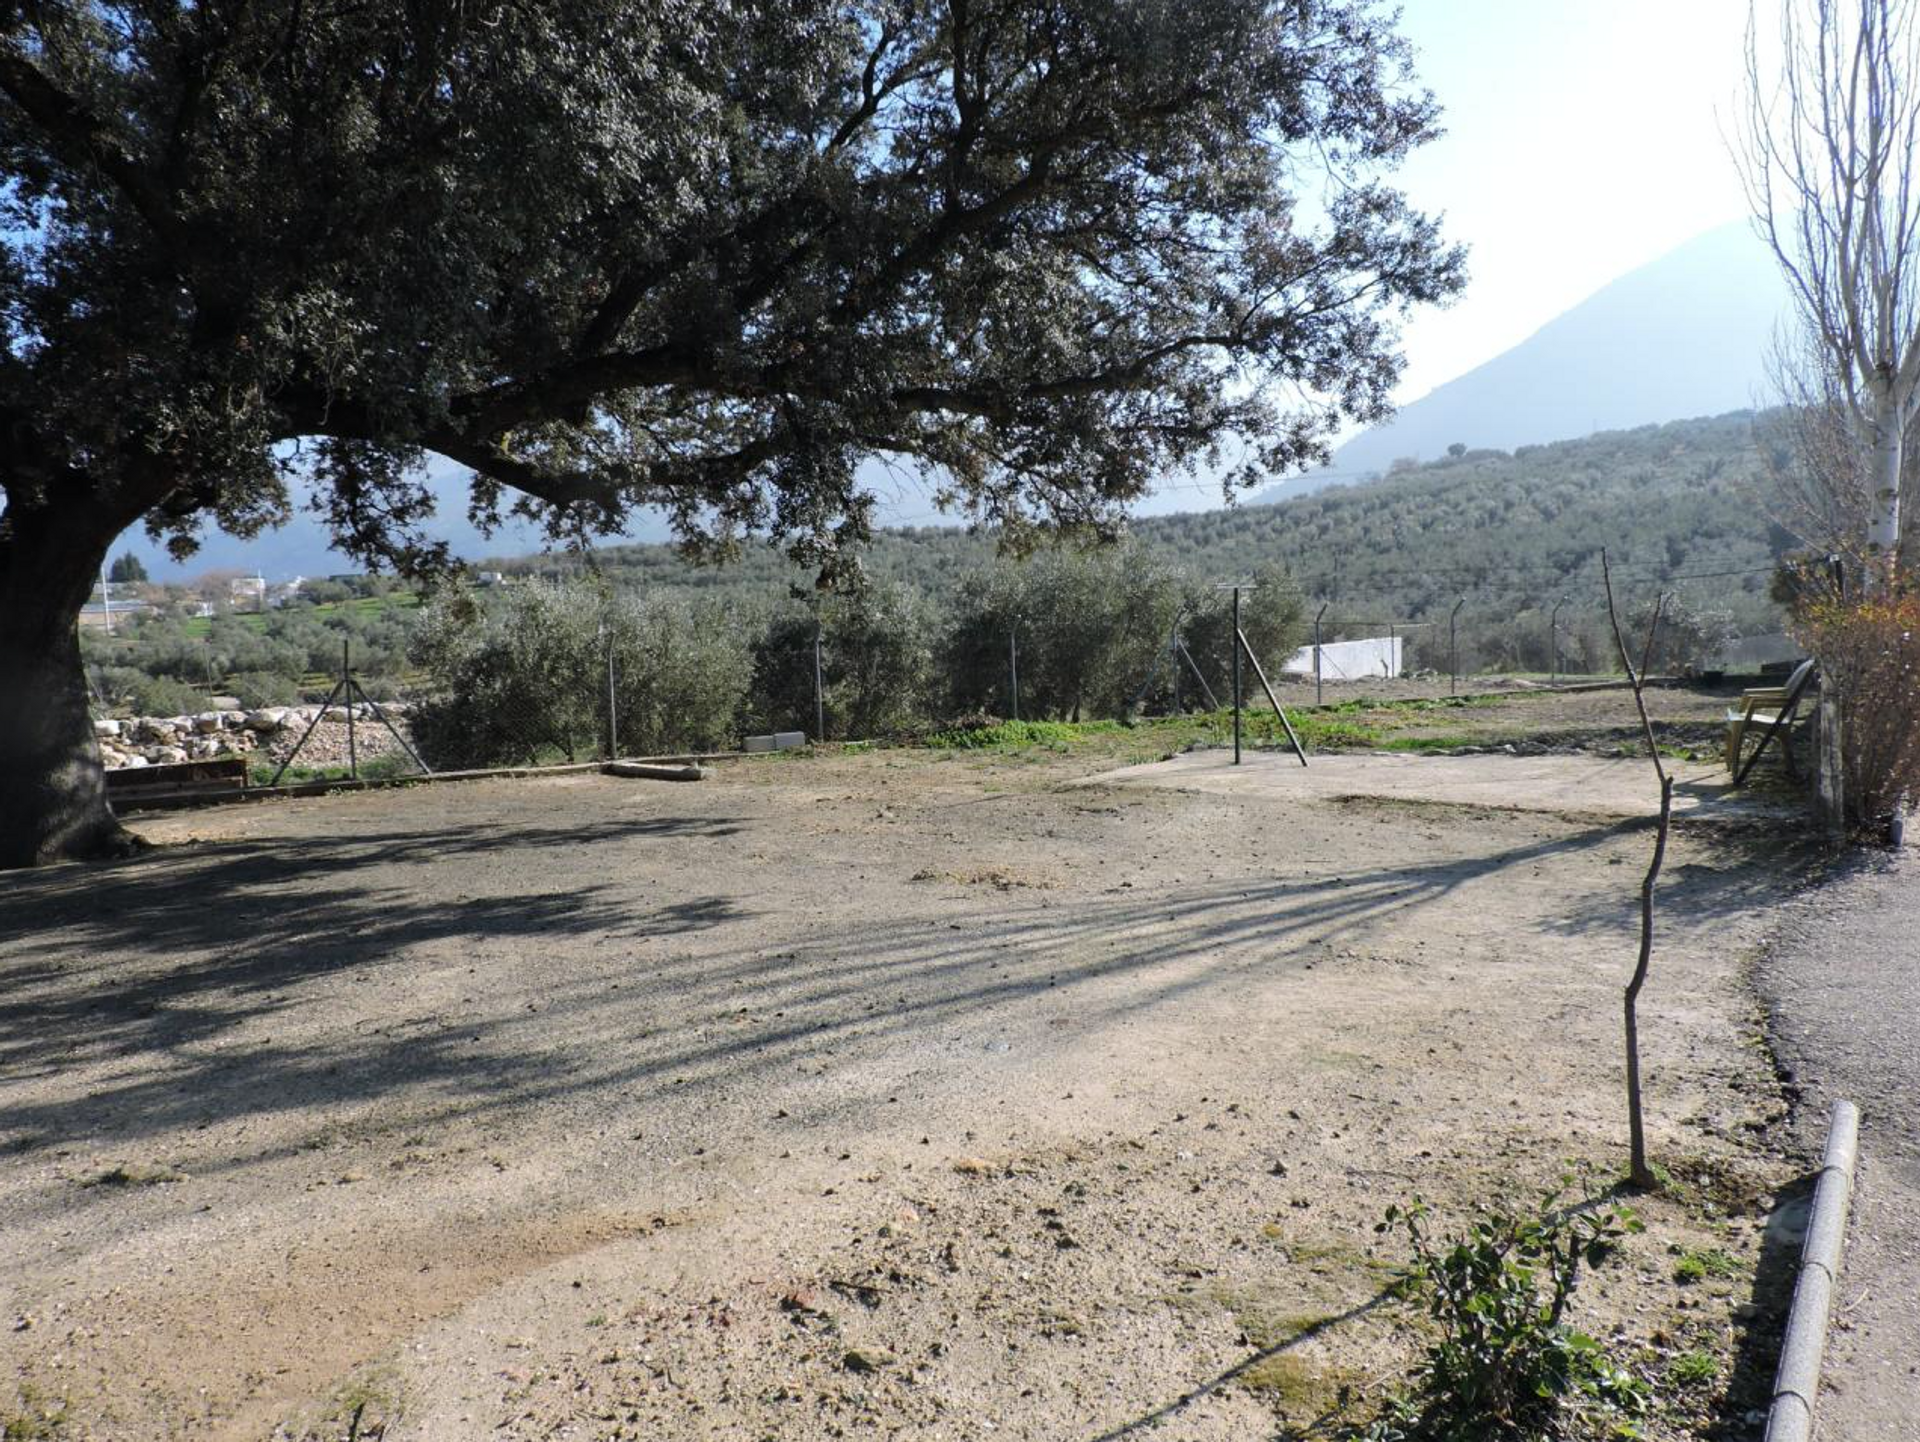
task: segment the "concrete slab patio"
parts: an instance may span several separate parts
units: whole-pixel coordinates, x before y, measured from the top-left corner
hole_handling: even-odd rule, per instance
[[[1083,779],[1081,785],[1127,785],[1272,798],[1288,795],[1323,800],[1350,796],[1564,814],[1629,818],[1657,813],[1657,789],[1645,759],[1575,755],[1524,756],[1501,753],[1449,756],[1380,752],[1316,755],[1304,769],[1289,752],[1250,751],[1236,768],[1230,750],[1208,748]],[[1749,792],[1730,791],[1725,768],[1708,763],[1668,762],[1675,779],[1674,815],[1696,820],[1763,819],[1793,815],[1791,804]]]

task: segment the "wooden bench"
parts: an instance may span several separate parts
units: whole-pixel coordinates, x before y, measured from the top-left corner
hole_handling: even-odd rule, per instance
[[[180,797],[244,790],[249,783],[248,759],[242,756],[224,756],[210,759],[114,769],[106,772],[108,800],[121,805],[133,806]]]
[[[1801,699],[1815,677],[1815,662],[1809,658],[1797,666],[1784,686],[1753,688],[1743,691],[1740,703],[1726,711],[1727,731],[1725,749],[1726,764],[1734,776],[1734,786],[1740,785],[1775,734],[1789,725]],[[1750,755],[1743,756],[1747,736],[1757,729],[1761,729],[1761,739]]]

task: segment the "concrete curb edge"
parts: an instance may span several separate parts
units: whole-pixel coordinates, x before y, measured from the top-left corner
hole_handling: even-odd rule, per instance
[[[1844,1244],[1857,1154],[1859,1111],[1854,1104],[1843,1099],[1835,1102],[1803,1247],[1765,1431],[1766,1442],[1807,1442],[1813,1435],[1819,1379]]]

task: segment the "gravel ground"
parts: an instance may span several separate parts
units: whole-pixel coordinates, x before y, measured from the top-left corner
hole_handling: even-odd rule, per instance
[[[899,1438],[1160,1436],[1242,1442],[1359,1405],[1408,1363],[1415,1339],[1382,1296],[1398,1251],[1371,1231],[1386,1204],[1423,1192],[1446,1219],[1550,1185],[1570,1161],[1620,1167],[1618,989],[1630,965],[1644,826],[1603,816],[1373,798],[1069,783],[1133,755],[1035,750],[1012,756],[895,752],[741,761],[692,786],[577,776],[473,782],[162,816],[140,824],[162,849],[119,867],[57,869],[0,880],[0,1421],[61,1416],[65,1439]],[[1675,831],[1655,976],[1642,1003],[1653,1147],[1680,1185],[1643,1205],[1649,1228],[1580,1291],[1579,1316],[1662,1388],[1650,1438],[1741,1437],[1771,1318],[1751,1304],[1773,1192],[1786,1175],[1767,1130],[1786,1110],[1756,1037],[1746,966],[1793,871],[1767,829],[1684,823]],[[1717,1370],[1684,1386],[1663,1380],[1681,1353],[1706,1354]],[[1675,1278],[1681,1249],[1726,1258],[1705,1282]]]
[[[1800,901],[1795,919],[1766,955],[1758,977],[1771,1011],[1776,1053],[1802,1093],[1795,1111],[1796,1133],[1809,1156],[1818,1155],[1834,1098],[1853,1099],[1862,1110],[1862,1152],[1852,1222],[1818,1414],[1819,1437],[1830,1442],[1862,1442],[1911,1436],[1920,1399],[1920,867],[1910,850],[1903,858],[1869,857],[1833,885]]]

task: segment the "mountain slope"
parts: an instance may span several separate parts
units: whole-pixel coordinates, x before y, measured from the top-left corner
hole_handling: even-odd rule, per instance
[[[1776,628],[1767,586],[1774,555],[1791,540],[1771,526],[1753,413],[1742,411],[1710,419],[1673,422],[1507,452],[1484,450],[1403,469],[1377,481],[1328,489],[1281,503],[1141,519],[1132,531],[1145,548],[1198,578],[1229,577],[1272,562],[1289,567],[1312,604],[1329,603],[1329,619],[1443,622],[1455,601],[1464,597],[1476,626],[1509,627],[1569,596],[1566,616],[1597,626],[1602,612],[1598,555],[1607,547],[1627,603],[1672,588],[1697,607],[1733,612],[1747,630]],[[693,570],[665,546],[630,546],[599,551],[600,567],[624,584],[773,600],[808,582],[776,552],[758,547],[728,570]],[[992,562],[991,540],[951,528],[881,531],[867,558],[871,574],[917,585],[936,597],[951,593],[962,576]],[[530,556],[511,569],[550,574],[577,568],[577,561]]]
[[[1461,666],[1545,670],[1557,652],[1578,669],[1605,669],[1612,657],[1598,563],[1604,547],[1614,567],[1617,593],[1628,615],[1670,592],[1687,612],[1725,615],[1738,635],[1776,632],[1781,622],[1767,592],[1775,558],[1792,540],[1771,523],[1755,416],[1742,412],[1710,420],[1678,422],[1507,452],[1484,450],[1401,469],[1386,478],[1276,504],[1145,519],[1133,528],[1137,543],[1151,556],[1202,585],[1277,564],[1292,572],[1311,616],[1324,613],[1327,639],[1382,634],[1390,624],[1411,643],[1412,664],[1439,669],[1449,664],[1448,621],[1458,616]],[[674,593],[727,603],[751,621],[812,582],[773,547],[753,547],[728,568],[692,567],[667,545],[603,547],[591,559],[613,585],[653,595]],[[992,536],[924,526],[880,531],[865,560],[871,575],[921,590],[939,612],[960,598],[967,581],[996,563]],[[321,660],[312,660],[314,612],[274,612],[267,622],[307,649],[295,672],[326,664],[334,643],[323,632]],[[144,659],[89,635],[95,658],[172,674],[164,635]],[[504,564],[515,575],[559,575],[583,568],[582,557],[537,555]],[[188,643],[186,675],[198,680],[202,651]],[[387,635],[380,642],[392,657],[404,651],[404,635]],[[417,613],[386,611],[401,626]],[[271,669],[264,660],[231,669]]]
[[[1265,488],[1255,501],[1271,501],[1306,494],[1334,481],[1385,472],[1397,458],[1436,459],[1452,444],[1505,449],[1690,417],[1709,417],[1764,402],[1767,389],[1765,358],[1788,298],[1776,264],[1745,221],[1708,232],[1610,283],[1520,344],[1402,408],[1392,420],[1338,447],[1329,470]]]

